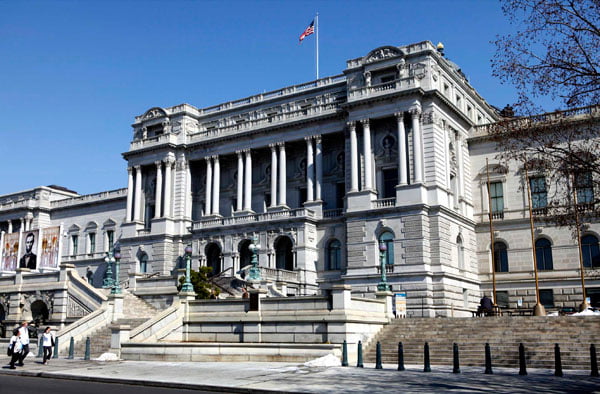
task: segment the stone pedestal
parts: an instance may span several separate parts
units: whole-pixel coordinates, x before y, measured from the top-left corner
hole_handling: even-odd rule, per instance
[[[323,201],[321,200],[317,200],[313,201],[308,201],[304,203],[304,207],[310,210],[315,213],[314,214],[316,218],[321,219],[323,216]]]
[[[138,278],[142,278],[144,275],[141,273],[134,272],[130,272],[128,273],[129,279],[129,286],[128,290],[131,292],[135,292],[137,284],[137,280]]]
[[[352,289],[351,285],[346,285],[340,284],[342,285],[332,285],[331,289],[333,309],[340,310],[349,309],[351,304],[351,289]]]
[[[119,319],[124,317],[123,311],[124,295],[122,294],[110,294],[108,297],[110,303],[112,303],[113,307],[111,322],[115,322]]]
[[[377,299],[385,301],[385,312],[386,316],[389,320],[394,318],[393,313],[393,307],[392,303],[393,299],[393,293],[390,291],[377,291],[375,294]]]
[[[396,186],[396,206],[402,206],[418,204],[428,204],[427,192],[426,187],[421,183],[408,185]]]
[[[128,325],[124,325],[114,324],[109,327],[111,331],[111,337],[110,352],[115,354],[120,357],[121,348],[121,344],[129,341],[130,337],[131,327]]]
[[[361,190],[363,191],[351,192],[347,193],[347,207],[346,211],[348,212],[363,211],[372,209],[372,201],[376,200],[377,198],[376,192],[373,190]]]

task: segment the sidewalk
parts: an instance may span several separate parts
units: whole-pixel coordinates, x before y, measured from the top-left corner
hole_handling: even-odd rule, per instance
[[[518,376],[516,369],[494,368],[494,375],[485,375],[482,368],[464,367],[461,374],[451,374],[452,367],[432,366],[433,373],[422,373],[422,366],[412,365],[402,372],[397,371],[395,365],[384,365],[384,370],[376,370],[373,365],[367,365],[363,368],[349,367],[330,367],[310,368],[300,364],[289,363],[179,362],[149,362],[127,361],[107,362],[59,359],[52,359],[48,365],[41,365],[41,359],[28,357],[26,365],[15,370],[0,368],[0,374],[11,374],[49,378],[55,378],[179,388],[199,389],[230,392],[296,392],[329,393],[364,392],[375,393],[404,392],[435,393],[451,391],[456,392],[472,392],[479,391],[499,393],[567,392],[600,392],[600,378],[591,378],[588,371],[566,371],[563,378],[554,377],[551,370],[528,370],[529,376]],[[5,355],[0,360],[4,366],[9,362]]]

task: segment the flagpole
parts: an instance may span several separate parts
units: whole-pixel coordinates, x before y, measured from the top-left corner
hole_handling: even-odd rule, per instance
[[[318,12],[316,14],[315,20],[316,40],[316,78],[318,81],[319,77],[319,41]]]

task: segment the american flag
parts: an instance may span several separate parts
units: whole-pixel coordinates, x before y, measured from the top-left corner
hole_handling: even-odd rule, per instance
[[[314,33],[314,20],[313,20],[300,36],[299,39],[299,43],[300,43],[308,36]]]

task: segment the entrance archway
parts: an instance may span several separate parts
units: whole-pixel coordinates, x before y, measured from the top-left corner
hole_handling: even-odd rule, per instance
[[[275,244],[276,260],[276,269],[284,269],[289,271],[293,271],[294,267],[293,256],[292,247],[293,249],[292,241],[287,236],[282,236],[276,240]]]
[[[251,244],[251,240],[247,239],[245,239],[240,242],[238,246],[239,258],[239,269],[241,269],[246,266],[251,264],[251,260],[252,254],[249,249],[249,245]]]
[[[47,307],[45,303],[41,300],[37,300],[31,304],[31,308],[32,320],[38,322],[38,321],[42,323],[48,320],[49,316],[49,312]]]
[[[215,243],[211,243],[206,246],[205,251],[207,266],[212,268],[211,276],[218,275],[221,271],[221,250],[219,246]]]

